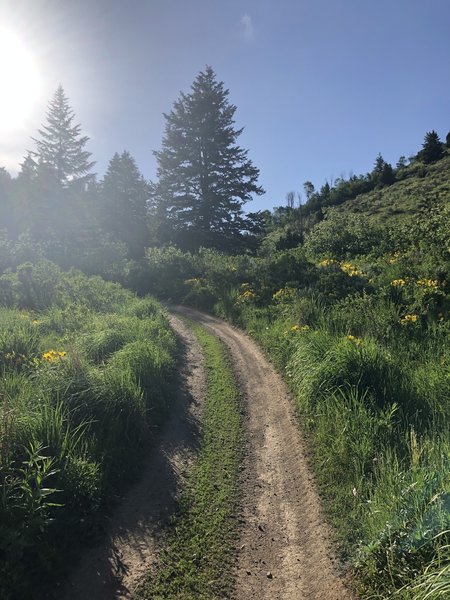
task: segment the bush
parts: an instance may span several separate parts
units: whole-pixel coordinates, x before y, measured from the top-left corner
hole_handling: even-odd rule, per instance
[[[334,210],[328,210],[325,220],[315,226],[306,238],[305,249],[308,255],[317,259],[324,258],[331,258],[342,260],[368,253],[378,246],[384,234],[382,229],[360,216],[352,214],[343,214]]]

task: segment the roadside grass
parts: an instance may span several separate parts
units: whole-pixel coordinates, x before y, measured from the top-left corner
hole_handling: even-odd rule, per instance
[[[217,338],[195,324],[190,324],[202,346],[207,374],[207,395],[202,417],[202,443],[197,462],[188,478],[185,490],[180,499],[179,514],[175,517],[172,528],[168,534],[167,545],[161,554],[157,565],[137,592],[136,599],[207,600],[228,597],[232,584],[232,575],[234,560],[233,546],[237,533],[237,522],[235,518],[239,496],[238,485],[239,466],[242,458],[242,435],[240,413],[240,396],[225,347]]]
[[[143,448],[151,442],[154,433],[164,420],[170,395],[177,354],[176,340],[160,305],[151,298],[139,299],[119,286],[72,271],[66,274],[50,263],[26,266],[27,279],[21,271],[0,277],[0,295],[5,306],[0,308],[0,595],[3,600],[18,600],[45,596],[50,581],[60,576],[75,555],[80,542],[90,540],[100,533],[105,513],[118,489],[139,471]]]

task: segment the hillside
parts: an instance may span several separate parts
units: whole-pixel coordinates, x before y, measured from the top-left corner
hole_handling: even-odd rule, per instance
[[[421,163],[415,163],[398,171],[397,176],[404,178],[388,186],[359,195],[345,202],[336,209],[340,212],[346,212],[363,215],[382,224],[390,222],[409,221],[414,218],[419,210],[432,205],[437,201],[448,201],[450,197],[450,153],[436,163],[428,165]]]

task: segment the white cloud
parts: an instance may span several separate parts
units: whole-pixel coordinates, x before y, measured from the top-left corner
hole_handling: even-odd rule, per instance
[[[253,23],[251,18],[247,13],[242,16],[240,20],[240,26],[242,38],[249,43],[253,42],[255,37],[255,33]]]

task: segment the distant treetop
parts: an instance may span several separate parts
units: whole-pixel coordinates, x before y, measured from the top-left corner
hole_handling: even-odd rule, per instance
[[[29,153],[36,159],[38,164],[44,166],[51,171],[59,184],[64,187],[74,183],[86,183],[94,177],[90,172],[96,162],[90,160],[92,154],[84,149],[89,137],[81,135],[81,124],[73,124],[75,115],[69,104],[62,85],[60,85],[49,103],[47,113],[47,122],[38,131],[40,138],[32,138],[36,145],[36,150]]]

